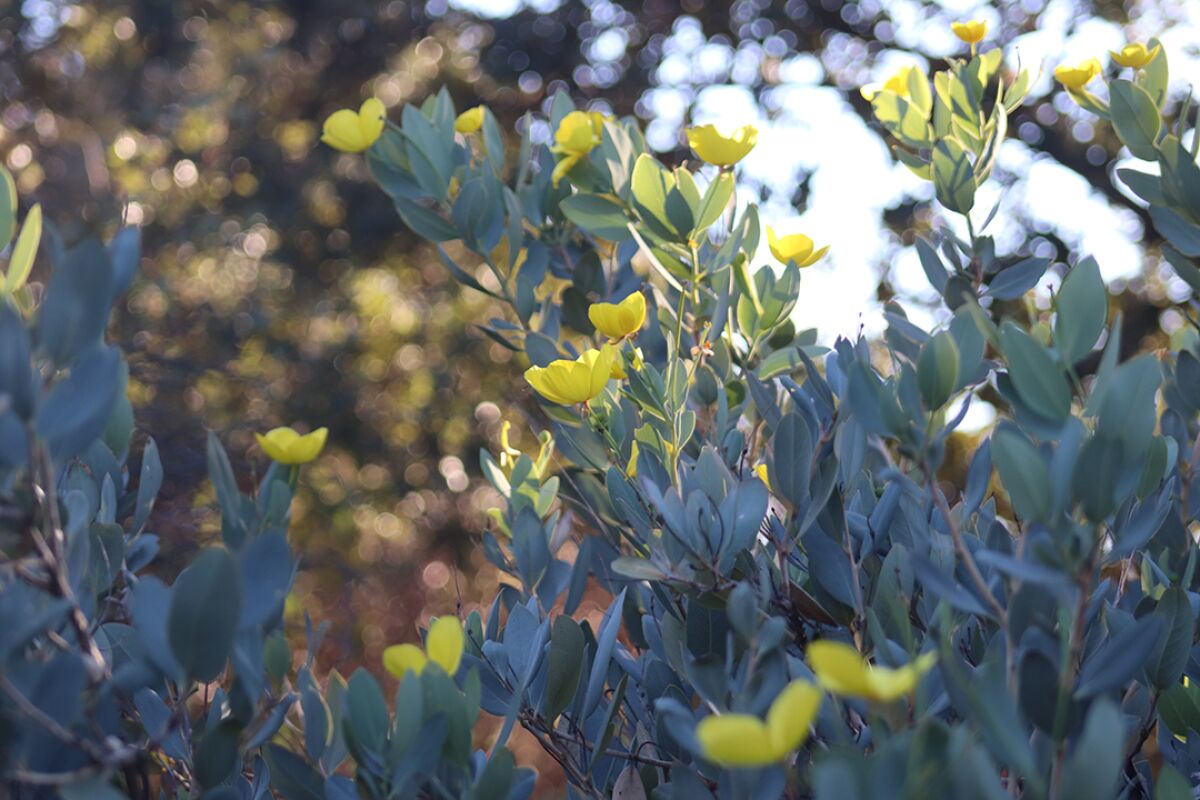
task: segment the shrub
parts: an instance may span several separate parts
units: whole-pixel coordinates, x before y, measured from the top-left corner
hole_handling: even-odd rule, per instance
[[[393,712],[367,672],[318,684],[309,661],[294,670],[279,623],[295,564],[284,537],[299,465],[273,464],[251,496],[241,495],[217,438],[209,437],[209,467],[221,509],[223,545],[204,549],[171,587],[140,573],[155,553],[150,510],[161,471],[150,443],[134,488],[124,467],[130,430],[119,355],[99,342],[110,302],[132,274],[134,233],[67,249],[49,239],[54,272],[40,306],[27,291],[1,318],[0,389],[9,399],[0,421],[6,558],[2,581],[4,776],[23,793],[57,785],[66,797],[161,790],[223,796],[350,797],[522,797],[532,792],[532,773],[516,768],[505,745],[518,723],[556,760],[576,795],[634,797],[1190,797],[1200,761],[1195,534],[1200,517],[1200,349],[1195,295],[1176,350],[1123,357],[1120,322],[1092,257],[1057,267],[1041,257],[999,254],[975,203],[1030,76],[1004,70],[998,50],[977,52],[980,26],[962,27],[972,53],[929,78],[913,69],[865,92],[900,161],[931,183],[948,223],[916,251],[945,307],[936,330],[926,331],[890,302],[883,341],[841,339],[828,349],[792,321],[803,269],[825,255],[806,235],[762,229],[754,204],[734,204],[736,163],[754,146],[754,130],[692,129],[688,143],[711,166],[666,168],[648,153],[638,126],[554,100],[547,126],[528,119],[511,169],[502,132],[487,108],[457,114],[445,91],[380,128],[370,103],[330,118],[325,141],[364,155],[406,225],[433,243],[459,282],[508,303],[512,316],[478,326],[491,339],[526,356],[545,424],[539,453],[481,453],[481,468],[501,497],[483,551],[508,580],[485,613],[432,623],[424,645],[389,648],[384,665],[400,679]],[[1174,272],[1200,294],[1200,173],[1186,105],[1167,124],[1167,53],[1155,42],[1119,53],[1132,78],[1106,78],[1107,100],[1087,90],[1101,70],[1088,64],[1055,73],[1077,103],[1108,120],[1135,157],[1159,163],[1159,175],[1121,169],[1118,176],[1147,204]],[[962,487],[941,481],[948,440],[981,395],[996,408],[998,424],[974,450]],[[1052,267],[1065,273],[1048,312],[1022,301]],[[471,729],[479,708],[504,720],[486,752],[472,751]],[[612,597],[598,624],[574,619],[587,590]],[[303,461],[289,433],[264,447],[280,461]],[[758,260],[763,238],[782,269]],[[308,623],[309,654],[322,632]]]

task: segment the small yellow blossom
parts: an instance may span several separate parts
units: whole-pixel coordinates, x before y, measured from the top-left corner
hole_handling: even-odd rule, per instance
[[[860,94],[866,101],[872,101],[881,91],[890,91],[903,98],[910,97],[909,80],[909,75],[920,68],[913,65],[902,67],[890,76],[882,83],[871,83],[860,88]]]
[[[1054,71],[1054,78],[1070,91],[1079,91],[1102,72],[1102,66],[1096,58],[1090,58],[1073,67],[1066,65],[1059,66]]]
[[[470,134],[478,132],[482,127],[484,116],[484,106],[480,105],[464,111],[457,116],[455,122],[455,131],[464,134]]]
[[[756,767],[768,765],[782,760],[801,745],[806,738],[820,708],[822,693],[812,684],[802,680],[794,680],[785,688],[770,706],[765,723],[756,716],[745,714],[723,714],[706,716],[696,727],[696,736],[706,759],[723,767]]]
[[[423,650],[412,643],[388,646],[383,652],[383,663],[386,669],[396,677],[401,678],[409,671],[420,676],[428,662],[428,660]]]
[[[1131,43],[1124,46],[1118,51],[1110,51],[1113,60],[1121,67],[1139,69],[1143,68],[1158,55],[1162,45],[1155,45],[1152,49],[1148,49],[1144,43]]]
[[[636,439],[631,444],[630,455],[625,472],[626,476],[632,479],[637,477],[637,463],[640,453],[640,448]]]
[[[600,350],[591,349],[584,352],[575,360],[557,359],[545,367],[532,366],[525,373],[525,378],[536,391],[552,402],[564,405],[586,403],[601,393],[611,376],[616,350],[606,343]]]
[[[751,125],[746,125],[726,134],[711,124],[687,128],[686,135],[689,146],[704,162],[723,167],[731,166],[743,158],[754,148],[757,138],[757,129]]]
[[[588,310],[588,317],[597,330],[614,342],[637,333],[644,323],[646,316],[646,303],[644,295],[640,291],[636,291],[618,303],[593,303]]]
[[[378,98],[370,98],[363,103],[358,112],[348,109],[340,109],[325,120],[321,141],[338,150],[351,153],[363,152],[379,139],[385,126],[386,110],[384,105]]]
[[[800,267],[808,267],[820,260],[828,251],[829,245],[814,251],[814,244],[811,238],[803,234],[797,233],[778,237],[772,228],[768,227],[767,231],[769,248],[774,257],[784,264],[794,262]]]
[[[515,448],[510,445],[509,433],[511,428],[511,421],[505,420],[502,424],[500,435],[500,442],[501,446],[500,453],[499,464],[501,468],[511,470],[515,465],[518,458],[522,455],[521,451]]]
[[[760,463],[753,468],[754,473],[768,488],[770,487],[768,467],[766,463]]]
[[[807,658],[822,687],[835,694],[861,698],[878,702],[889,702],[912,693],[921,677],[930,670],[936,661],[936,654],[929,651],[903,667],[895,669],[870,665],[851,645],[831,640],[820,640],[810,644],[807,649]]]
[[[457,673],[465,647],[465,639],[461,624],[456,617],[444,616],[436,619],[432,622],[426,638],[426,648],[429,659],[440,667],[450,676]]]
[[[555,143],[549,150],[561,157],[552,174],[552,183],[556,188],[563,177],[580,161],[585,158],[599,142],[604,117],[598,112],[573,111],[564,116],[555,133]]]
[[[326,441],[328,428],[322,427],[308,434],[302,435],[290,427],[278,427],[265,434],[255,434],[259,446],[268,457],[281,464],[294,465],[310,462],[319,455]]]
[[[403,644],[390,646],[383,651],[383,663],[386,669],[397,678],[402,678],[409,672],[420,675],[429,663],[434,663],[451,677],[457,673],[465,647],[465,639],[461,624],[455,617],[445,616],[434,620],[427,634],[425,651],[413,644]]]
[[[973,20],[965,22],[954,22],[951,26],[953,32],[959,39],[973,47],[985,38],[987,31],[987,23],[983,20]]]

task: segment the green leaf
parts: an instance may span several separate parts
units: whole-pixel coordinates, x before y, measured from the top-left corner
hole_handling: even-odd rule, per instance
[[[1099,338],[1107,322],[1108,294],[1097,264],[1091,257],[1082,260],[1068,273],[1056,298],[1055,344],[1066,364],[1073,364],[1091,351]]]
[[[903,143],[913,148],[929,148],[933,141],[933,130],[928,121],[929,114],[910,101],[891,91],[879,91],[872,100],[872,108],[876,117],[889,132]]]
[[[204,550],[181,574],[172,588],[168,616],[168,633],[172,653],[191,678],[205,682],[215,679],[223,669],[231,650],[241,607],[241,594],[236,562],[225,548],[211,547]]]
[[[43,302],[37,314],[37,339],[40,348],[59,366],[67,365],[86,348],[101,340],[109,316],[113,279],[111,262],[107,251],[97,240],[89,238],[67,252],[52,272]]]
[[[1177,770],[1168,764],[1164,764],[1160,770],[1155,785],[1155,800],[1194,800],[1193,790],[1190,781]]]
[[[26,218],[11,255],[6,276],[1,294],[11,294],[23,287],[33,267],[42,233],[42,212],[39,204],[33,206]]]
[[[393,201],[398,213],[405,224],[417,234],[423,238],[436,242],[450,241],[461,238],[460,233],[440,215],[421,203],[401,197],[394,197]]]
[[[1152,60],[1138,71],[1137,84],[1147,92],[1158,108],[1163,108],[1167,97],[1169,77],[1169,69],[1166,49],[1156,37],[1152,37],[1146,42],[1146,47],[1151,50],[1159,46],[1159,51]]]
[[[933,150],[932,159],[933,180],[938,200],[948,209],[965,215],[973,208],[976,186],[972,165],[966,151],[955,139],[945,138],[938,141]]]
[[[1000,300],[1014,300],[1019,298],[1035,286],[1044,274],[1050,263],[1047,258],[1029,257],[1015,264],[1009,265],[992,277],[988,284],[988,294]]]
[[[241,727],[236,720],[229,718],[204,733],[197,746],[193,765],[195,776],[200,785],[207,788],[215,787],[226,780],[233,771],[237,764]]]
[[[660,581],[666,578],[667,574],[650,560],[643,558],[628,556],[621,556],[614,560],[611,565],[613,571],[622,576],[636,580],[655,581]]]
[[[1161,692],[1180,682],[1192,647],[1195,628],[1196,617],[1185,590],[1177,586],[1172,586],[1165,591],[1159,601],[1154,615],[1163,617],[1167,629],[1150,658],[1147,669],[1151,681]]]
[[[10,172],[0,165],[0,250],[6,248],[12,240],[16,230],[18,200],[15,183]]]
[[[1093,652],[1081,667],[1077,687],[1074,693],[1075,699],[1084,699],[1125,687],[1135,676],[1149,658],[1164,629],[1163,616],[1155,614],[1141,618],[1113,635]]]
[[[958,347],[952,335],[946,331],[941,331],[924,344],[918,357],[917,368],[918,386],[927,409],[931,411],[941,408],[950,398],[958,384],[960,359]]]
[[[555,619],[551,633],[545,698],[543,706],[543,716],[552,723],[567,707],[575,696],[580,680],[586,640],[579,625],[567,615],[560,615]]]
[[[631,237],[628,227],[629,219],[623,206],[612,199],[599,195],[578,193],[562,199],[559,210],[574,224],[602,238],[617,241],[622,241]]]
[[[1024,435],[1013,426],[1006,424],[998,428],[992,439],[992,458],[998,469],[1004,487],[1008,493],[1014,509],[1022,519],[1030,521],[1042,521],[1049,515],[1052,501],[1050,474],[1045,461],[1040,453]]]
[[[795,508],[800,508],[808,498],[812,467],[813,447],[812,434],[805,419],[798,413],[793,411],[783,416],[772,437],[769,465],[769,476],[772,487]]]
[[[1110,112],[1114,128],[1121,140],[1136,158],[1152,161],[1157,159],[1156,143],[1162,127],[1160,112],[1153,99],[1145,89],[1127,80],[1115,79],[1110,82]]]
[[[732,172],[721,172],[709,185],[700,204],[695,228],[693,235],[706,229],[717,221],[725,210],[733,194],[735,186],[735,179]]]
[[[264,747],[263,754],[269,769],[271,787],[282,795],[287,800],[325,800],[324,783],[322,776],[303,759],[280,745],[272,743]]]
[[[350,678],[344,698],[344,723],[348,741],[353,741],[352,750],[364,748],[369,751],[377,754],[381,752],[388,734],[389,720],[386,701],[376,680],[361,667]]]
[[[1101,699],[1093,704],[1087,716],[1082,733],[1077,740],[1063,772],[1061,797],[1065,800],[1097,800],[1114,797],[1120,770],[1123,764],[1123,748],[1126,732],[1124,720],[1120,711],[1114,703],[1107,699]]]
[[[1171,244],[1183,254],[1193,258],[1200,257],[1200,227],[1188,220],[1178,213],[1168,208],[1153,206],[1149,210],[1156,229],[1169,240]]]
[[[675,180],[671,173],[663,167],[649,154],[644,153],[635,161],[631,181],[632,197],[635,209],[653,232],[663,239],[676,239],[679,233],[668,211],[668,200],[675,187]]]
[[[1036,413],[1052,422],[1061,423],[1070,414],[1071,398],[1070,387],[1062,371],[1042,346],[1026,333],[1009,322],[1004,322],[1000,332],[1001,346],[1008,360],[1009,375],[1021,400]]]

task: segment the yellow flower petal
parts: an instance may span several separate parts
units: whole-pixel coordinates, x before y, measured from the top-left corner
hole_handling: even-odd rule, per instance
[[[777,760],[766,725],[756,717],[743,714],[723,714],[706,716],[697,726],[696,735],[705,759],[724,767],[755,767],[770,764]]]
[[[484,115],[484,107],[480,105],[464,111],[457,116],[455,122],[455,128],[456,132],[464,134],[471,134],[479,131],[482,127]]]
[[[822,687],[835,694],[856,697],[879,702],[889,702],[912,692],[921,678],[936,663],[936,653],[926,653],[907,665],[897,669],[874,667],[864,660],[852,646],[831,640],[821,640],[808,645],[807,658]]]
[[[1118,51],[1110,51],[1113,61],[1122,67],[1128,68],[1141,69],[1156,57],[1161,49],[1161,45],[1156,45],[1151,49],[1147,49],[1146,45],[1141,43],[1132,43],[1124,46]]]
[[[778,759],[783,758],[799,747],[808,736],[810,728],[819,712],[823,696],[820,690],[812,684],[803,680],[795,680],[788,685],[773,702],[767,714],[766,725],[772,748],[772,754]]]
[[[345,152],[357,153],[368,149],[380,136],[385,126],[386,108],[378,98],[369,98],[362,105],[357,113],[349,109],[339,110],[325,120],[321,140],[332,147]]]
[[[756,465],[753,470],[755,475],[769,488],[770,488],[768,467],[766,463],[761,463]]]
[[[398,678],[403,678],[409,671],[420,676],[427,663],[427,659],[423,651],[414,644],[401,644],[387,647],[383,653],[383,663],[388,672]]]
[[[588,316],[595,328],[614,342],[638,332],[644,323],[646,316],[646,303],[644,295],[640,291],[636,291],[618,303],[593,303],[588,310]]]
[[[1073,67],[1066,65],[1059,66],[1054,71],[1054,77],[1070,91],[1079,91],[1088,83],[1103,71],[1098,59],[1090,58]]]
[[[456,617],[444,616],[433,620],[426,638],[426,647],[429,659],[440,666],[446,673],[452,676],[457,673],[464,650],[465,642],[462,626]]]
[[[757,129],[751,125],[745,125],[728,134],[722,133],[715,125],[708,124],[687,129],[686,134],[689,145],[701,159],[708,163],[719,166],[730,166],[741,160],[754,148],[757,138]]]
[[[569,154],[557,162],[552,174],[552,186],[556,188],[564,177],[579,163],[583,156],[575,154]]]
[[[578,111],[572,111],[562,119],[555,133],[555,145],[551,148],[553,152],[581,156],[587,155],[597,143],[598,131],[592,117],[588,112]]]
[[[323,427],[303,436],[289,427],[278,427],[265,434],[255,434],[260,447],[267,456],[278,463],[289,465],[303,464],[314,460],[322,450],[327,438],[328,429]]]
[[[325,120],[321,141],[338,150],[345,152],[360,152],[366,149],[361,132],[358,115],[354,111],[347,109],[342,109],[331,115]]]
[[[639,445],[636,439],[631,444],[630,455],[625,472],[626,476],[632,479],[637,477],[637,463],[640,453]]]
[[[821,686],[834,694],[864,697],[869,697],[873,690],[867,675],[868,667],[855,649],[849,645],[829,640],[820,640],[810,644],[807,649],[807,659]]]
[[[364,149],[368,148],[382,135],[386,122],[386,108],[381,100],[377,98],[369,98],[361,106],[358,114],[361,133],[365,144]]]
[[[552,362],[545,367],[530,367],[525,373],[526,381],[546,399],[564,406],[587,402],[602,392],[611,375],[616,350],[609,345],[605,345],[601,350],[587,350],[574,360],[560,359]]]
[[[806,235],[798,233],[778,237],[772,228],[768,227],[767,231],[769,248],[776,259],[785,264],[793,261],[800,267],[810,266],[822,258],[828,250],[828,246],[815,251],[812,239]]]
[[[966,22],[954,22],[951,26],[952,30],[957,37],[964,42],[973,45],[978,43],[983,40],[987,32],[987,23],[983,20],[973,20]]]

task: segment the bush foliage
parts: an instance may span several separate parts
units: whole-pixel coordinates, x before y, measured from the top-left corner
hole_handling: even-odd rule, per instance
[[[507,580],[486,612],[432,623],[424,647],[389,648],[384,664],[400,681],[392,703],[368,671],[316,678],[312,659],[323,628],[308,621],[308,660],[296,664],[282,631],[283,607],[296,570],[287,535],[292,492],[323,441],[274,430],[260,441],[275,463],[243,494],[217,436],[209,436],[207,460],[221,515],[222,543],[204,548],[170,586],[148,572],[157,553],[153,508],[163,471],[152,440],[130,474],[131,415],[121,354],[103,338],[111,304],[129,287],[139,255],[136,230],[67,245],[30,210],[11,251],[0,309],[0,776],[18,796],[259,798],[528,797],[535,781],[505,746],[519,724],[555,759],[577,797],[1192,797],[1200,757],[1200,651],[1195,651],[1200,388],[1200,171],[1187,105],[1168,114],[1167,53],[1156,43],[1122,54],[1100,95],[1087,89],[1101,71],[1088,64],[1057,74],[1079,105],[1108,120],[1131,153],[1158,171],[1119,170],[1170,244],[1163,254],[1194,295],[1177,350],[1128,356],[1096,260],[1082,255],[1071,265],[1000,253],[986,231],[994,211],[975,206],[1030,76],[1005,69],[997,49],[975,52],[981,31],[963,27],[972,52],[931,77],[913,69],[865,92],[900,161],[931,183],[947,220],[935,240],[916,243],[924,272],[945,303],[938,328],[927,331],[890,303],[882,341],[840,339],[828,348],[792,320],[803,269],[825,254],[808,236],[762,228],[755,205],[736,201],[736,163],[754,144],[754,130],[692,129],[688,141],[707,166],[666,168],[649,153],[636,123],[576,109],[560,94],[547,121],[526,119],[515,161],[495,117],[483,107],[457,114],[445,91],[380,127],[375,103],[331,117],[325,141],[363,156],[404,223],[434,243],[455,279],[508,305],[512,314],[477,325],[492,340],[527,357],[544,424],[539,453],[481,453],[483,471],[504,500],[481,547]],[[998,423],[975,449],[963,487],[939,481],[949,441],[974,401],[994,405]],[[1053,267],[1065,273],[1048,311],[1027,295]],[[597,624],[574,619],[586,591],[612,598]],[[38,243],[54,269],[44,291],[25,283]],[[481,710],[503,721],[480,750],[471,733]],[[17,200],[9,182],[0,217],[11,240]],[[783,266],[763,263],[760,242]]]

